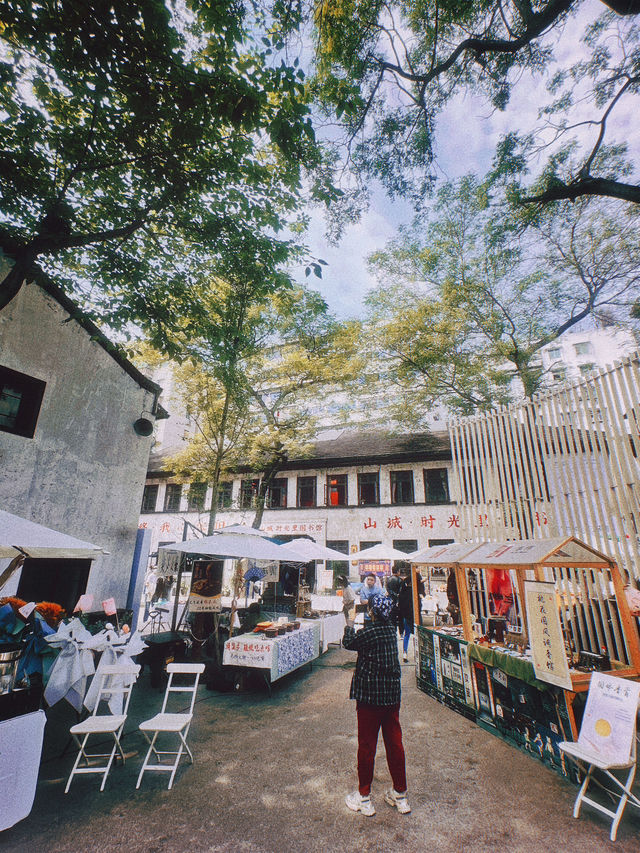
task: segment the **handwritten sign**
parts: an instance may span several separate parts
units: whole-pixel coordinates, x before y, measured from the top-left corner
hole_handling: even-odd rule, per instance
[[[531,581],[525,581],[525,601],[530,644],[533,656],[534,669],[536,677],[541,680],[566,689],[571,689],[572,685],[561,626],[554,583]]]
[[[265,669],[270,669],[272,665],[272,659],[275,642],[263,639],[247,640],[245,636],[235,639],[231,639],[225,642],[223,660],[223,664]]]

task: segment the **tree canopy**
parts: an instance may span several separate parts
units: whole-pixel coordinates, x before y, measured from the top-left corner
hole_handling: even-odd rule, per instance
[[[402,233],[398,239],[370,259],[381,285],[368,296],[369,315],[366,327],[370,348],[386,382],[400,388],[404,418],[413,409],[418,421],[431,404],[444,403],[452,410],[467,413],[507,401],[516,394],[511,378],[519,378],[524,395],[531,396],[544,380],[539,350],[568,330],[599,314],[629,321],[630,310],[640,283],[640,245],[637,239],[638,211],[632,207],[626,216],[585,202],[555,206],[523,230],[518,213],[506,202],[500,189],[471,175],[441,187],[427,217]]]
[[[195,307],[191,289],[195,270],[205,259],[223,277],[241,258],[262,268],[266,284],[290,255],[293,243],[278,234],[297,207],[305,169],[314,169],[320,157],[306,103],[302,70],[278,57],[278,44],[253,3],[240,0],[192,0],[183,5],[154,0],[115,4],[94,0],[62,0],[35,4],[22,0],[6,0],[0,18],[0,114],[4,131],[0,148],[0,249],[14,264],[0,285],[0,309],[12,299],[36,260],[81,295],[112,323],[166,324]],[[327,184],[312,184],[320,197],[332,194]]]
[[[346,136],[349,162],[362,176],[379,178],[391,194],[411,195],[419,204],[429,192],[437,174],[434,161],[438,150],[437,123],[443,111],[455,96],[466,93],[481,97],[492,109],[511,111],[513,131],[505,137],[501,146],[506,168],[517,169],[521,177],[545,151],[549,158],[533,187],[522,185],[521,199],[543,202],[597,195],[640,203],[638,172],[627,163],[626,133],[611,132],[620,108],[639,112],[640,56],[637,0],[609,0],[596,21],[586,21],[587,9],[583,0],[488,0],[481,2],[446,0],[319,0],[312,3],[315,30],[317,71],[313,88],[321,103],[341,120]],[[546,76],[549,94],[540,104],[539,123],[534,129],[522,127],[519,107],[532,97],[532,88],[521,84],[532,76]],[[579,51],[576,31],[584,30]],[[620,156],[615,162],[608,155],[613,152]]]

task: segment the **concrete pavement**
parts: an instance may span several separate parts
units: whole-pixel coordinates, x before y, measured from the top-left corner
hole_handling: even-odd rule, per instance
[[[317,662],[277,683],[270,698],[264,688],[242,693],[216,693],[201,686],[189,741],[195,755],[195,765],[183,765],[170,792],[165,774],[146,774],[139,791],[134,788],[144,743],[136,724],[158,711],[163,691],[150,689],[147,671],[134,689],[124,743],[128,763],[113,769],[101,794],[98,777],[75,778],[68,796],[62,793],[74,754],[70,748],[63,754],[69,727],[75,720],[72,709],[63,702],[50,709],[40,779],[33,811],[26,820],[0,834],[0,851],[8,853],[69,853],[126,851],[130,853],[293,853],[402,853],[539,853],[542,849],[563,853],[616,850],[620,853],[640,851],[640,813],[628,806],[615,843],[609,842],[609,826],[603,817],[585,807],[579,820],[571,818],[576,788],[543,766],[416,689],[413,665],[404,664],[402,717],[412,813],[404,817],[384,803],[383,792],[390,785],[382,744],[377,755],[373,797],[378,813],[369,819],[347,811],[343,797],[355,787],[355,705],[347,699],[355,654],[333,648]]]

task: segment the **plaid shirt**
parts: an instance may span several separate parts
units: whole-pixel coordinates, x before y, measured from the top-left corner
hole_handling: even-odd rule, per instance
[[[355,672],[351,681],[350,697],[363,704],[379,706],[399,705],[401,696],[401,672],[398,656],[396,629],[394,625],[374,622],[357,632],[351,627],[345,627],[343,639],[343,647],[358,652]]]

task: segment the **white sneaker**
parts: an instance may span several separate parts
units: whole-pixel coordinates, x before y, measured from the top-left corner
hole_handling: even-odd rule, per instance
[[[357,791],[356,791],[348,795],[345,800],[347,807],[354,812],[359,812],[365,816],[371,816],[375,815],[375,808],[371,800],[370,796],[364,797]]]
[[[391,789],[385,792],[385,801],[393,807],[395,807],[400,814],[407,814],[411,812],[411,809],[407,801],[406,792],[402,793],[395,792],[395,789]]]
[[[403,662],[408,662],[409,658],[407,653],[403,653]]]

